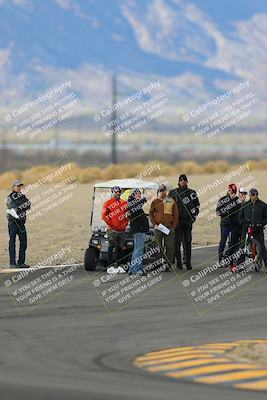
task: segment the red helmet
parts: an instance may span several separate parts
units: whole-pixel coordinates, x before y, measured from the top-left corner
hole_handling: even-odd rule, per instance
[[[232,183],[233,184],[229,184],[228,189],[228,191],[232,194],[236,194],[237,192],[237,188],[236,184]]]

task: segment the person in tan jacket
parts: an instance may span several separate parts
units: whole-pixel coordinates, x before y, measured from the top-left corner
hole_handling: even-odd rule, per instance
[[[149,213],[150,219],[155,229],[154,235],[155,239],[161,246],[162,252],[166,254],[167,262],[171,265],[173,264],[174,260],[175,243],[174,242],[174,230],[177,226],[179,222],[179,214],[177,205],[174,199],[167,196],[168,193],[167,188],[164,184],[160,184],[158,190],[158,197],[152,201]],[[165,234],[159,230],[157,228],[159,224],[166,226],[170,231],[169,235]],[[169,267],[166,271],[170,271]]]

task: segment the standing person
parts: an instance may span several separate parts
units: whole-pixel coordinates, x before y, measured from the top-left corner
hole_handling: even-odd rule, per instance
[[[239,190],[239,199],[241,206],[241,207],[245,205],[246,201],[246,197],[248,193],[248,191],[243,187],[242,186]]]
[[[169,192],[169,197],[174,198],[178,207],[180,221],[175,231],[175,248],[176,256],[177,268],[182,270],[183,269],[181,257],[181,246],[182,242],[184,243],[185,257],[186,264],[187,270],[192,270],[191,262],[192,240],[192,228],[198,214],[200,205],[198,197],[196,191],[192,189],[188,188],[188,180],[186,174],[181,174],[178,181],[178,187]]]
[[[121,187],[116,186],[111,189],[112,194],[112,198],[106,201],[103,206],[102,211],[102,218],[108,226],[108,238],[109,242],[108,253],[108,263],[110,267],[113,261],[113,251],[115,247],[115,260],[116,266],[123,256],[123,249],[125,241],[125,234],[126,228],[128,224],[128,220],[126,215],[128,203],[120,198],[121,194]],[[119,269],[112,268],[112,273],[121,272],[126,272],[121,268],[117,268]]]
[[[221,217],[220,226],[220,231],[221,235],[218,252],[219,252],[218,257],[219,255],[219,262],[221,262],[223,258],[224,251],[227,240],[231,232],[231,223],[230,216],[231,204],[232,198],[236,197],[237,189],[236,185],[232,183],[233,184],[229,184],[228,188],[227,193],[226,195],[220,198],[217,204],[216,211],[217,216]]]
[[[235,184],[231,184],[228,189],[230,198],[231,198],[229,205],[229,210],[230,232],[230,243],[229,247],[230,265],[231,267],[235,267],[237,262],[237,253],[239,249],[240,245],[241,239],[242,228],[239,222],[239,212],[241,208],[240,191],[239,192],[239,196],[237,196],[237,188]],[[241,198],[244,196],[241,194]]]
[[[179,221],[179,214],[177,206],[175,200],[167,196],[167,188],[164,184],[160,184],[158,190],[158,197],[152,201],[149,213],[151,221],[155,229],[155,240],[158,241],[163,252],[165,252],[167,257],[167,262],[171,265],[173,264],[174,254],[174,230],[177,226]],[[167,235],[157,229],[159,224],[162,224],[170,230],[169,234]],[[166,271],[170,271],[170,267],[166,267]]]
[[[239,213],[239,220],[243,227],[242,232],[242,246],[244,246],[245,237],[249,226],[253,226],[253,237],[259,242],[261,249],[261,255],[265,265],[265,270],[267,267],[267,254],[264,239],[264,227],[267,223],[267,204],[260,200],[258,196],[258,189],[252,188],[249,193],[250,199],[241,209]],[[245,258],[243,254],[240,261],[243,262]]]
[[[147,201],[146,197],[142,197],[141,191],[139,189],[135,189],[128,199],[128,210],[127,214],[130,221],[130,233],[133,234],[134,240],[134,248],[131,262],[131,266],[128,272],[130,276],[134,274],[142,275],[146,275],[143,269],[143,257],[144,245],[146,236],[149,231],[149,223],[145,213],[143,209],[143,206]]]
[[[8,196],[6,200],[7,210],[8,225],[9,239],[9,247],[10,267],[13,268],[17,267],[22,268],[27,268],[30,266],[25,263],[27,245],[26,218],[26,212],[30,209],[31,205],[30,201],[27,198],[21,191],[23,184],[20,180],[15,180],[12,185],[12,192]],[[20,244],[18,262],[16,262],[16,237],[18,236]]]

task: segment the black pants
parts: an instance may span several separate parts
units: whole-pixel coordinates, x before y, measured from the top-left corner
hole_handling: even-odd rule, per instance
[[[232,231],[231,229],[230,244],[229,254],[230,258],[230,264],[232,265],[237,263],[237,253],[241,245],[241,238],[242,230],[240,229],[233,229]]]
[[[219,261],[221,261],[223,257],[225,246],[229,235],[231,231],[231,230],[230,226],[220,225],[221,236],[219,246]]]
[[[192,222],[190,221],[180,221],[179,225],[178,226],[175,231],[175,252],[177,265],[178,267],[182,266],[181,253],[181,245],[183,241],[185,253],[186,266],[191,266],[191,258],[192,236]]]
[[[16,238],[18,234],[20,244],[19,251],[18,265],[23,265],[25,262],[25,257],[27,246],[27,234],[24,223],[23,225],[15,221],[9,221],[8,225],[9,237],[9,248],[10,264],[16,265]]]
[[[125,243],[125,232],[120,232],[109,230],[108,231],[108,236],[109,242],[107,258],[108,263],[109,267],[111,265],[113,261],[115,262],[122,263],[122,259],[124,255],[124,252],[123,247]],[[114,259],[113,254],[113,250],[115,247],[115,259]]]
[[[261,229],[252,235],[259,243],[261,248],[261,256],[264,262],[265,266],[266,269],[267,267],[267,254],[264,239],[264,233],[263,229]]]

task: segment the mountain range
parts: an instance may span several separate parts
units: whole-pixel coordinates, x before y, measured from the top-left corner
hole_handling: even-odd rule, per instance
[[[152,81],[159,81],[169,99],[169,112],[175,115],[228,90],[240,82],[249,80],[250,86],[259,100],[255,112],[255,117],[262,117],[267,103],[267,80],[265,71],[267,62],[267,0],[63,0],[0,0],[0,108],[6,110],[21,104],[26,99],[33,98],[49,88],[64,80],[71,80],[72,86],[81,98],[80,111],[94,113],[110,103],[111,75],[115,73],[118,77],[118,95],[122,98],[139,90]]]

